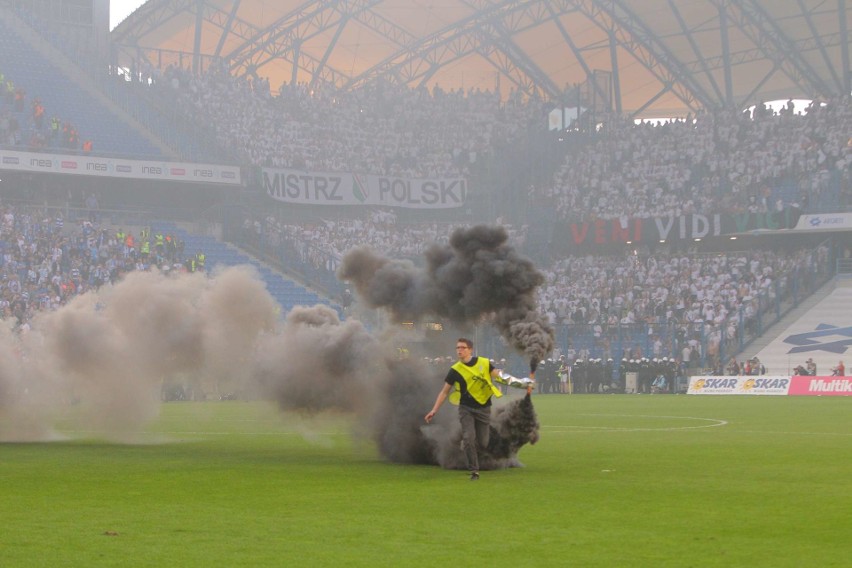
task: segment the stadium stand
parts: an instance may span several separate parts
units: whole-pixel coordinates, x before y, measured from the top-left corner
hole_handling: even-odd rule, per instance
[[[628,121],[614,121],[579,153],[569,154],[557,173],[554,185],[540,189],[566,217],[580,218],[647,217],[728,211],[767,212],[794,204],[801,209],[813,212],[835,211],[841,206],[841,178],[848,180],[852,156],[847,137],[852,128],[852,106],[848,97],[809,106],[804,114],[795,114],[791,102],[778,113],[760,106],[752,112],[706,112],[694,118],[659,125],[635,124]]]
[[[56,151],[76,153],[82,151],[82,143],[88,139],[93,143],[92,151],[100,155],[145,158],[162,158],[163,154],[160,149],[114,114],[106,110],[103,104],[93,96],[93,89],[84,89],[60,67],[31,46],[24,35],[7,23],[6,18],[0,17],[0,50],[4,54],[2,72],[28,95],[28,100],[24,112],[18,111],[18,119],[22,129],[21,145],[26,146],[34,131],[40,131],[44,136],[47,146]],[[73,124],[79,132],[77,140],[67,145],[50,136],[49,121],[51,117],[58,117],[66,124]],[[45,118],[40,128],[26,113],[35,97],[42,102],[46,110]]]
[[[339,306],[300,285],[290,278],[286,278],[279,272],[275,271],[247,254],[210,236],[193,234],[172,223],[154,221],[151,228],[152,234],[160,233],[173,235],[183,242],[186,257],[197,257],[200,253],[206,256],[204,269],[213,273],[220,267],[248,265],[253,267],[264,282],[268,291],[281,306],[285,313],[297,305],[309,306],[319,304],[324,304],[339,309]]]
[[[353,170],[359,172],[418,177],[458,175],[469,171],[470,165],[491,151],[492,144],[499,140],[510,142],[541,110],[533,104],[501,105],[495,94],[486,92],[451,92],[401,89],[384,83],[351,93],[312,91],[303,86],[282,85],[276,97],[272,95],[267,84],[233,77],[220,67],[215,67],[198,77],[178,68],[165,69],[161,89],[175,88],[180,94],[180,100],[206,117],[206,122],[216,125],[219,140],[252,164],[322,171]]]

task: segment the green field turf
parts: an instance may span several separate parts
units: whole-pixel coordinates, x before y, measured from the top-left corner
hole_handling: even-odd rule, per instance
[[[522,468],[483,473],[480,482],[469,482],[464,472],[384,463],[369,441],[352,438],[346,416],[310,418],[282,414],[265,402],[167,403],[142,444],[124,445],[90,440],[29,444],[0,444],[0,567],[186,566],[481,566],[674,567],[707,566],[826,567],[852,564],[852,398],[651,396],[643,395],[581,396],[534,396],[542,427],[540,443],[521,449]]]

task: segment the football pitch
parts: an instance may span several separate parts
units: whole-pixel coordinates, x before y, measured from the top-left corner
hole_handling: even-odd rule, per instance
[[[93,432],[61,431],[71,439],[52,443],[0,443],[0,566],[368,566],[480,566],[675,567],[702,566],[836,567],[852,565],[852,397],[757,397],[661,395],[533,396],[542,431],[539,444],[521,449],[522,468],[483,472],[481,480],[471,483],[464,472],[384,462],[370,440],[358,437],[346,415],[307,416],[281,413],[272,404],[260,402],[167,403],[143,437],[133,444],[105,443]],[[440,412],[455,412],[448,404]]]

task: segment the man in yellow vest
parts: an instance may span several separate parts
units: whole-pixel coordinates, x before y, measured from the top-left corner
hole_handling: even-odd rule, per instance
[[[462,430],[462,444],[467,462],[471,480],[479,480],[479,465],[478,452],[488,447],[489,440],[491,400],[492,396],[501,397],[502,393],[492,380],[512,386],[522,380],[508,375],[493,367],[489,358],[473,356],[473,342],[466,338],[458,338],[456,348],[458,360],[450,369],[445,379],[445,383],[438,395],[432,409],[424,418],[429,423],[447,398],[459,407],[459,418]]]

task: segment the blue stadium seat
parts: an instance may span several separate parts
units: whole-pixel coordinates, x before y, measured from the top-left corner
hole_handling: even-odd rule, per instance
[[[282,307],[282,313],[289,312],[295,305],[312,306],[320,303],[333,307],[342,316],[342,309],[326,300],[321,298],[315,293],[290,280],[260,264],[247,255],[231,248],[212,237],[195,235],[190,234],[172,223],[156,222],[151,227],[152,235],[158,232],[174,235],[185,243],[185,256],[190,256],[201,250],[206,256],[206,264],[209,269],[219,265],[225,266],[250,265],[254,267],[264,282],[270,294]]]

